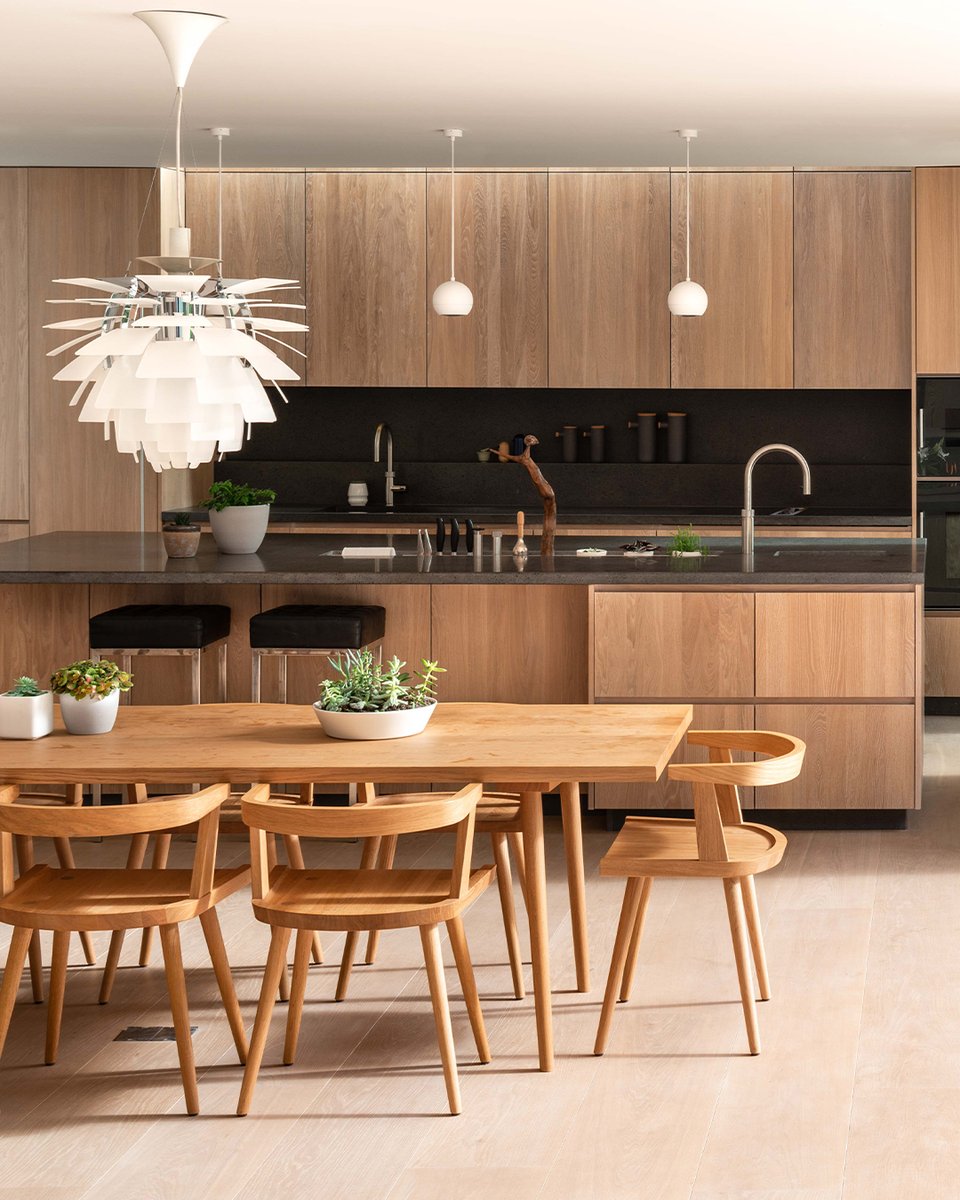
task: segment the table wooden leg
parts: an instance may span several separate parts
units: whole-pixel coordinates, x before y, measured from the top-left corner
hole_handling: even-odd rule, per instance
[[[588,992],[590,988],[589,956],[585,891],[585,880],[579,783],[563,783],[560,790],[564,841],[575,959],[577,986],[578,992]]]
[[[521,796],[521,818],[526,861],[527,885],[527,907],[531,944],[531,955],[540,1066],[541,1071],[552,1071],[554,1063],[549,958],[549,939],[546,888],[542,795],[538,792],[523,792]]]

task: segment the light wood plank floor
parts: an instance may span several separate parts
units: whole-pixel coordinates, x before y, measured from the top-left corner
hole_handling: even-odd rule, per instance
[[[559,823],[548,820],[548,857],[557,1054],[555,1074],[537,1073],[532,1003],[513,1001],[494,888],[467,917],[495,1061],[477,1065],[452,966],[448,971],[461,1066],[464,1115],[448,1117],[417,933],[385,935],[377,967],[356,969],[349,1002],[331,1004],[341,938],[326,944],[327,965],[311,968],[298,1065],[281,1067],[281,1020],[275,1024],[251,1117],[232,1117],[241,1078],[198,927],[185,927],[184,940],[203,1113],[184,1117],[174,1044],[114,1042],[125,1026],[169,1024],[161,967],[138,969],[131,937],[110,1006],[96,1005],[99,970],[84,967],[74,946],[59,1064],[42,1067],[44,1009],[21,995],[0,1073],[0,1200],[301,1200],[449,1200],[556,1198],[563,1200],[947,1200],[960,1194],[960,770],[960,719],[928,722],[925,806],[905,832],[793,833],[783,867],[758,881],[775,994],[760,1010],[764,1053],[748,1058],[721,889],[713,883],[659,884],[653,894],[633,1002],[617,1009],[609,1051],[599,1060],[591,1052],[621,890],[595,873],[610,836],[594,828],[585,833],[594,992],[575,993]],[[251,1023],[267,939],[241,895],[220,910],[245,1016]],[[406,863],[449,861],[449,845],[433,836],[409,839],[401,854]],[[308,848],[313,863],[353,861],[356,847],[334,844]],[[122,851],[90,844],[76,847],[82,863]],[[228,841],[222,861],[242,861],[246,846]]]

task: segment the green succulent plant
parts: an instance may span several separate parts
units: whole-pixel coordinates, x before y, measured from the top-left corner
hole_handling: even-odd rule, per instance
[[[37,680],[27,676],[22,676],[15,679],[13,688],[3,694],[12,697],[23,697],[28,698],[40,696],[46,694],[46,689],[41,688]]]
[[[101,699],[117,690],[124,692],[133,688],[133,676],[109,660],[82,660],[61,668],[51,676],[50,685],[53,692],[60,695],[68,695],[78,700],[90,698]]]
[[[677,554],[703,553],[702,539],[693,530],[692,526],[678,527],[671,542],[671,552]]]
[[[345,650],[328,661],[338,677],[320,682],[319,688],[321,708],[334,712],[380,712],[412,709],[427,706],[435,700],[436,676],[446,670],[434,661],[421,659],[422,671],[416,671],[420,683],[409,685],[410,673],[404,670],[406,663],[394,656],[385,664],[375,660],[371,650]]]

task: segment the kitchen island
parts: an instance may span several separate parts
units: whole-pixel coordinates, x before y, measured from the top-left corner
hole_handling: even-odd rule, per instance
[[[27,672],[44,679],[56,665],[87,655],[87,621],[93,613],[135,602],[228,604],[233,618],[229,647],[228,700],[250,699],[249,616],[288,603],[372,603],[387,609],[385,649],[414,664],[425,656],[444,664],[441,699],[547,703],[692,702],[699,727],[768,727],[799,735],[809,743],[807,766],[798,781],[766,790],[764,808],[907,810],[919,805],[924,544],[907,539],[763,541],[747,562],[735,538],[710,541],[704,559],[676,559],[663,552],[648,558],[624,557],[620,538],[558,538],[556,555],[542,559],[532,538],[527,560],[515,560],[508,549],[495,561],[487,538],[484,556],[417,554],[415,537],[392,535],[396,558],[344,560],[342,536],[270,534],[256,556],[222,556],[206,534],[196,559],[167,560],[158,534],[54,533],[0,545],[0,583],[6,620],[0,655],[4,678]],[[187,699],[186,664],[170,659],[135,659],[135,703],[173,703]],[[604,809],[687,805],[675,784],[597,785],[591,802]],[[290,701],[312,701],[324,663],[303,658],[290,660]],[[263,699],[276,699],[275,662],[265,668]],[[385,544],[387,537],[367,534],[348,538],[350,544]],[[604,556],[577,556],[588,544],[608,551]]]

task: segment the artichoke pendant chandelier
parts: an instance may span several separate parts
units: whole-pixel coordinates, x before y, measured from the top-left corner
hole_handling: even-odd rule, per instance
[[[191,65],[203,42],[226,18],[204,13],[153,11],[135,14],[155,33],[168,58],[176,86],[176,147],[177,225],[169,230],[169,254],[134,259],[138,267],[122,278],[72,278],[53,281],[92,291],[97,296],[49,302],[89,306],[103,310],[87,317],[50,323],[46,328],[75,331],[80,334],[49,352],[52,357],[73,348],[74,356],[53,378],[77,384],[70,406],[79,406],[79,422],[103,424],[105,441],[113,434],[118,452],[141,456],[156,470],[193,467],[240,448],[253,423],[277,420],[263,382],[277,384],[300,378],[264,341],[286,344],[272,335],[307,330],[307,325],[271,316],[276,309],[304,307],[273,300],[272,293],[301,286],[297,280],[262,278],[235,280],[222,278],[219,258],[192,256],[185,213],[180,131],[183,90]]]

